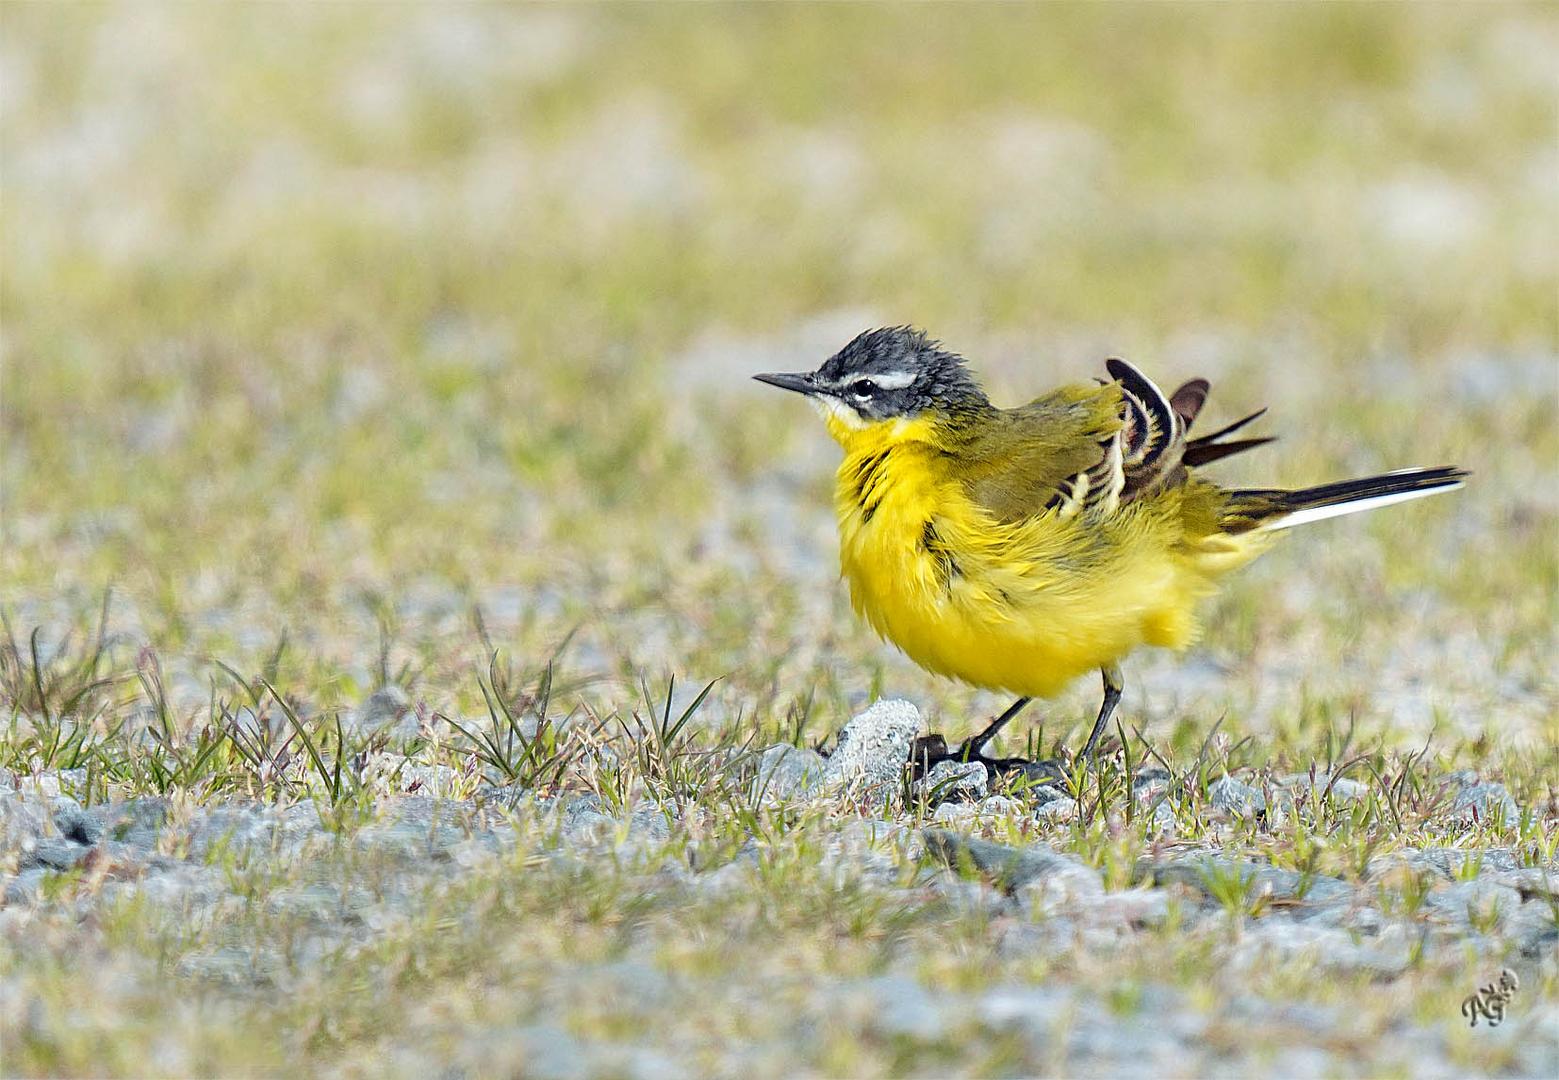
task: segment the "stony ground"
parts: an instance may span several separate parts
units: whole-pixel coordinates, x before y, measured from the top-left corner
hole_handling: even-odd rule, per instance
[[[904,761],[921,717],[904,702],[883,702],[854,719],[827,756],[789,744],[721,755],[717,774],[703,765],[699,800],[678,799],[676,780],[653,784],[660,797],[626,801],[607,783],[599,793],[553,794],[378,748],[346,765],[357,794],[332,803],[328,773],[299,779],[313,800],[93,799],[89,769],[11,777],[0,791],[1,859],[16,868],[3,892],[5,1045],[44,1072],[266,1073],[304,1056],[336,1072],[376,1071],[549,1077],[944,1073],[1164,1075],[1551,1074],[1559,1059],[1559,862],[1504,786],[1466,774],[1403,773],[1398,791],[1327,773],[1231,776],[1149,764],[1129,774],[1110,765],[1068,785],[1008,790],[977,761],[906,783]],[[1462,1001],[1508,972],[1518,987],[1499,1026],[1465,1024]],[[1354,829],[1387,809],[1408,835],[1349,848]],[[579,775],[612,774],[614,749],[601,744]]]
[[[1549,5],[985,6],[5,5],[0,20],[0,1055],[4,1075],[653,1075],[1556,1074],[1553,876],[1559,839],[1559,567],[1556,84],[1559,26]],[[1210,378],[1209,425],[1267,406],[1272,445],[1217,467],[1228,484],[1297,485],[1415,464],[1470,467],[1465,491],[1297,532],[1205,604],[1203,638],[1185,656],[1136,655],[1097,769],[1063,791],[949,766],[918,789],[902,775],[905,740],[936,730],[957,741],[1007,703],[923,673],[859,625],[838,582],[830,493],[836,451],[807,409],[750,381],[753,371],[808,369],[864,327],[917,322],[969,357],[1002,405],[1129,358],[1164,383]],[[1086,680],[1004,732],[993,753],[1042,757],[1076,745],[1098,702]],[[1500,1025],[1470,1024],[1462,1004],[1508,969],[1518,981]]]

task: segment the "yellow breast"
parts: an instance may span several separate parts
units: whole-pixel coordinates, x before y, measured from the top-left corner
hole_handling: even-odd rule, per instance
[[[957,474],[957,464],[911,423],[901,421],[864,428],[829,424],[847,452],[837,475],[836,500],[841,542],[841,566],[855,609],[874,629],[925,668],[981,687],[1030,696],[1053,696],[1075,677],[1116,661],[1143,643],[1183,648],[1194,636],[1193,603],[1209,590],[1209,580],[1180,523],[1178,496],[1170,495],[1130,507],[1103,522],[1045,512],[1016,523],[1000,523],[969,499]]]

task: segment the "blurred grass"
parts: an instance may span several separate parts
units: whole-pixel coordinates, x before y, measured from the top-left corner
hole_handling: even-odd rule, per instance
[[[869,322],[917,321],[971,354],[1007,400],[1091,373],[1107,350],[1125,351],[1168,379],[1203,371],[1219,381],[1215,409],[1272,402],[1283,449],[1242,467],[1250,478],[1297,482],[1351,470],[1456,459],[1479,474],[1459,506],[1399,512],[1381,525],[1335,527],[1236,592],[1220,623],[1298,574],[1356,618],[1358,596],[1430,588],[1451,625],[1503,623],[1488,651],[1515,666],[1553,644],[1554,266],[1553,23],[1530,8],[1263,8],[1208,12],[1160,7],[682,8],[110,8],[8,5],[3,126],[4,600],[56,625],[115,584],[132,637],[174,652],[244,658],[289,632],[315,679],[361,663],[387,603],[422,640],[405,647],[469,661],[469,634],[432,634],[438,620],[510,586],[536,648],[580,621],[603,663],[677,665],[736,675],[795,654],[803,685],[842,637],[857,662],[882,653],[843,617],[829,568],[823,438],[802,410],[750,391],[744,376],[775,356],[807,366]],[[890,658],[894,680],[925,696],[940,689]],[[655,627],[619,635],[607,624],[630,610]],[[1314,552],[1341,539],[1352,551],[1319,567]]]
[[[1472,636],[1481,663],[1444,702],[1509,703],[1528,721],[1552,712],[1556,694],[1540,660],[1555,644],[1555,281],[1554,20],[1537,7],[1025,7],[507,8],[249,6],[192,8],[7,5],[3,116],[3,597],[20,625],[62,626],[115,586],[114,629],[163,651],[192,700],[203,654],[251,665],[289,635],[288,663],[323,695],[361,693],[386,626],[400,655],[421,657],[436,698],[476,654],[468,612],[479,605],[507,644],[540,651],[576,624],[590,665],[634,683],[643,667],[728,676],[727,701],[764,693],[760,715],[837,675],[859,696],[868,675],[961,712],[970,696],[923,677],[852,625],[833,582],[826,490],[831,451],[809,414],[746,383],[752,369],[809,365],[869,323],[916,321],[970,354],[1005,401],[1094,373],[1103,354],[1123,351],[1166,379],[1211,374],[1221,415],[1271,402],[1280,448],[1225,470],[1229,478],[1296,483],[1386,466],[1459,461],[1478,477],[1458,499],[1295,539],[1214,606],[1209,646],[1292,691],[1337,651],[1367,656],[1337,694],[1432,681],[1437,641]],[[1283,679],[1268,649],[1317,638]],[[1407,604],[1421,633],[1403,643]]]

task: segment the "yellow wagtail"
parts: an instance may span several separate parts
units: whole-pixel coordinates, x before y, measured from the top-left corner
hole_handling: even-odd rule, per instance
[[[919,768],[947,758],[1016,765],[982,757],[981,750],[1033,697],[1050,697],[1090,669],[1103,672],[1104,699],[1080,758],[1089,761],[1122,693],[1121,659],[1141,644],[1184,649],[1197,633],[1193,608],[1221,576],[1263,553],[1280,529],[1458,488],[1466,474],[1455,467],[1412,469],[1296,490],[1220,488],[1192,470],[1272,439],[1228,439],[1265,409],[1196,440],[1185,437],[1207,397],[1209,383],[1197,378],[1168,395],[1123,359],[1106,361],[1110,381],[1066,386],[1017,409],[993,407],[961,358],[915,329],[901,327],[864,332],[813,372],[760,374],[758,380],[808,396],[845,452],[835,483],[842,567],[856,612],[922,667],[976,686],[1021,696],[984,730],[951,752],[940,735],[916,743]]]

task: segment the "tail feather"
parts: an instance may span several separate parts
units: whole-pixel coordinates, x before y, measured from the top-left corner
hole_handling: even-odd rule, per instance
[[[1250,438],[1218,443],[1203,443],[1199,441],[1187,446],[1182,459],[1185,465],[1192,467],[1202,466],[1239,453],[1276,441],[1276,436]]]
[[[1380,475],[1289,491],[1272,489],[1239,490],[1232,493],[1219,523],[1225,532],[1274,531],[1460,488],[1468,474],[1459,467],[1443,467],[1406,469]]]
[[[1189,467],[1197,467],[1275,441],[1275,437],[1250,438],[1228,442],[1217,441],[1243,428],[1266,413],[1267,409],[1263,408],[1214,432],[1187,442],[1182,460]]]

